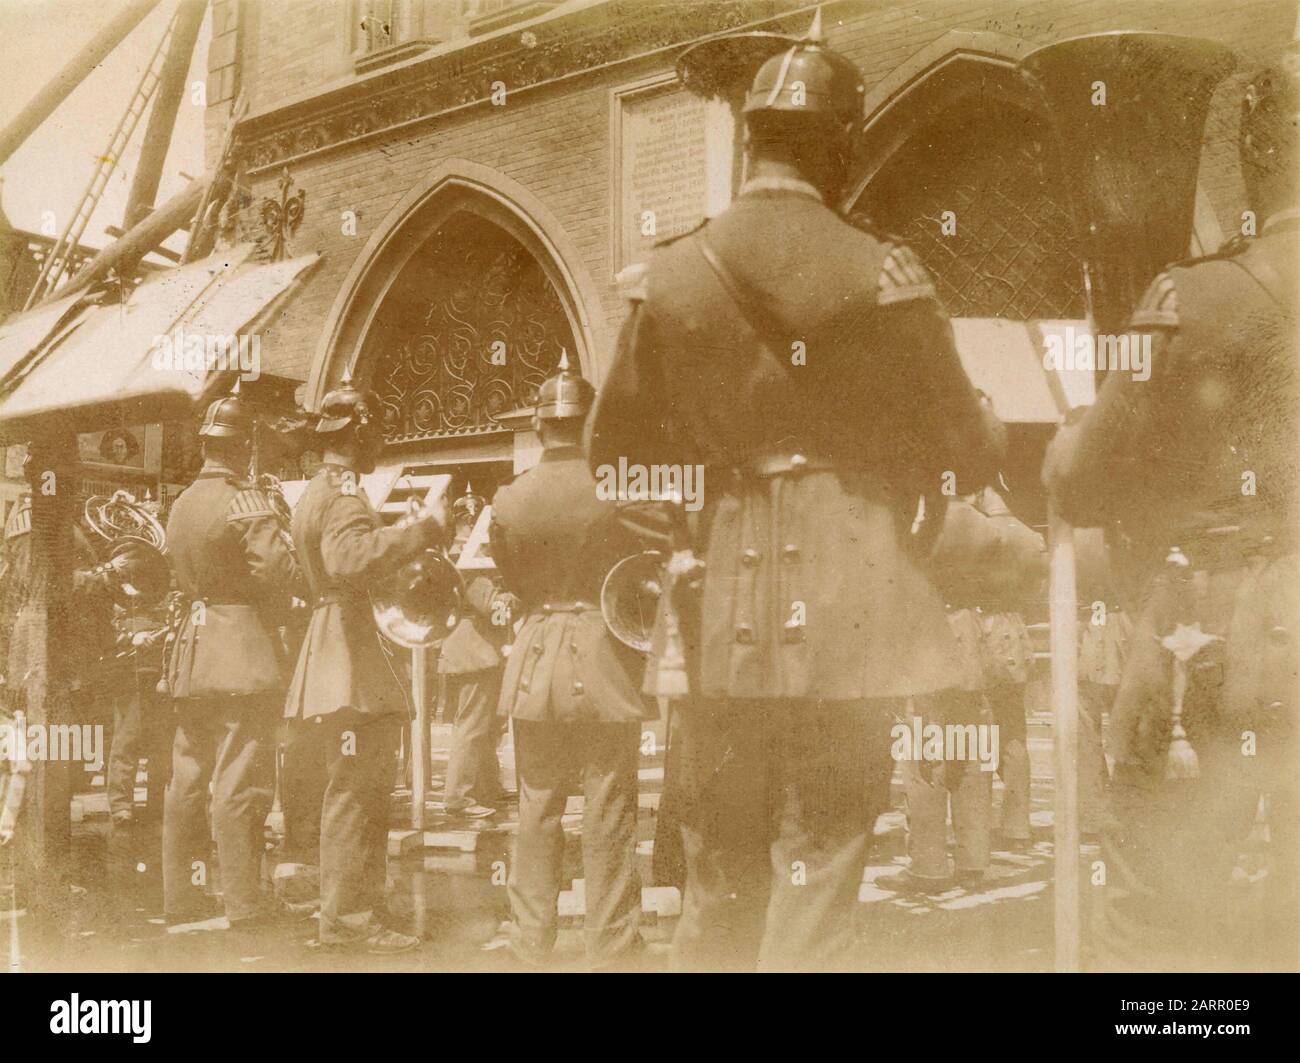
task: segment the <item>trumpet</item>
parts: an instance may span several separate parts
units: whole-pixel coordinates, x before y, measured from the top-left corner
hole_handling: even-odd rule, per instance
[[[408,649],[426,648],[441,643],[456,627],[463,613],[465,590],[463,579],[445,549],[429,547],[379,582],[379,586],[370,593],[374,621],[381,634],[390,641]],[[408,526],[422,515],[423,507],[412,497],[406,515],[401,518],[396,526]]]

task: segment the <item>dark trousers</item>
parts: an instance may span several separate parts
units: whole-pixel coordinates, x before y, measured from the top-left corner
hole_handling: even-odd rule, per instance
[[[280,768],[280,798],[283,815],[284,835],[278,857],[281,862],[319,865],[322,812],[325,792],[329,782],[327,759],[323,754],[315,737],[318,729],[314,721],[289,720],[284,730]]]
[[[496,749],[504,730],[505,719],[496,714],[503,671],[500,667],[462,674],[450,674],[446,677],[448,704],[456,706],[444,794],[444,804],[448,812],[458,811],[474,804],[496,807],[502,798]]]
[[[1272,969],[1294,971],[1300,962],[1300,894],[1296,893],[1300,858],[1296,828],[1300,810],[1300,790],[1289,770],[1260,772],[1242,753],[1239,735],[1230,733],[1201,737],[1195,743],[1200,775],[1191,779],[1165,780],[1163,758],[1145,767],[1117,764],[1112,793],[1113,818],[1102,835],[1102,855],[1108,874],[1094,911],[1095,964],[1105,969],[1190,970]],[[1232,881],[1233,867],[1254,826],[1261,795],[1269,834],[1268,861],[1262,888]]]
[[[1027,842],[1031,837],[1031,770],[1028,752],[1025,701],[1026,686],[1022,683],[1003,683],[986,687],[985,694],[994,722],[999,730],[999,764],[997,772],[1004,784],[1000,820],[1002,835],[1008,839]]]
[[[225,912],[231,920],[255,916],[262,911],[261,868],[265,822],[271,806],[274,771],[272,737],[280,701],[276,694],[239,697],[177,699],[171,778],[165,794],[163,837],[164,908],[169,918],[181,918],[202,911],[202,885],[209,880],[209,837],[215,836]],[[210,783],[211,787],[212,829],[206,825]]]
[[[584,798],[582,833],[586,955],[592,967],[608,964],[639,944],[640,882],[636,866],[637,772],[640,723],[558,723],[515,720],[515,735],[519,782],[519,825],[509,882],[509,893],[523,953],[538,962],[552,951],[557,931],[557,903],[562,884],[564,839],[561,821],[567,800],[581,782]]]
[[[1079,681],[1079,788],[1080,830],[1087,835],[1100,832],[1107,822],[1110,778],[1103,747],[1103,714],[1108,711],[1115,698],[1116,687],[1087,681]]]
[[[136,774],[141,760],[147,763],[147,785],[144,818],[155,823],[162,814],[164,793],[170,773],[174,731],[170,699],[158,694],[155,689],[158,676],[154,673],[137,673],[135,689],[114,699],[114,726],[107,766],[106,789],[110,812],[116,822],[135,815],[134,799]]]
[[[883,699],[853,702],[775,699],[771,700],[696,701],[680,714],[682,830],[687,866],[687,882],[681,919],[673,942],[674,964],[680,969],[820,969],[856,967],[854,917],[869,841],[889,785],[891,725],[900,702]]]
[[[977,872],[986,870],[990,862],[990,847],[992,776],[977,760],[969,758],[961,761],[913,759],[904,762],[910,872],[919,878],[946,879],[950,873],[947,844],[949,805],[951,809],[954,840],[953,866],[957,872]],[[922,726],[977,726],[986,723],[982,694],[977,691],[952,691],[931,697],[914,699],[914,711]]]
[[[401,723],[397,716],[364,714],[347,708],[330,714],[295,723],[294,743],[309,763],[299,777],[310,778],[321,768],[326,781],[321,801],[319,839],[321,895],[319,934],[321,943],[339,943],[367,936],[383,923],[390,802]]]

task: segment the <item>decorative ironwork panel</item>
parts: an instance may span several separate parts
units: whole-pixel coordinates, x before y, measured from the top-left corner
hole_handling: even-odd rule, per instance
[[[572,334],[560,298],[538,261],[519,243],[495,225],[473,216],[457,216],[435,234],[407,268],[382,307],[372,334],[383,346],[373,380],[384,409],[385,431],[389,442],[496,431],[500,415],[533,402],[538,388],[558,364],[562,348],[574,349]]]
[[[1085,310],[1079,248],[1069,207],[1060,192],[1048,184],[1040,158],[1045,129],[1033,115],[1009,105],[991,105],[977,100],[943,114],[934,123],[917,131],[867,188],[857,205],[884,229],[902,238],[915,250],[935,278],[939,293],[951,316],[1013,318],[1083,318]],[[942,228],[946,211],[954,212],[955,232],[946,236]]]

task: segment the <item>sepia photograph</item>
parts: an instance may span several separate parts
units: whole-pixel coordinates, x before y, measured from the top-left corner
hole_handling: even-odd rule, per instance
[[[1006,995],[1047,1023],[1053,1002],[1086,1039],[1252,1037],[1288,1021],[1280,977],[1300,973],[1300,396],[1296,381],[1300,230],[1300,3],[1272,0],[0,0],[0,503],[0,958],[36,1038],[76,1034],[169,1045],[220,1003],[278,998],[285,975],[312,974],[317,1009],[369,990],[371,974],[866,974],[873,1005],[928,1023],[918,996]],[[384,980],[392,1008],[422,1009],[426,983]]]

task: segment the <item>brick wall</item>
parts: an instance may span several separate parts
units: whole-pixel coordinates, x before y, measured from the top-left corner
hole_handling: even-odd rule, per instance
[[[408,132],[322,152],[296,162],[291,170],[298,187],[308,189],[306,220],[292,243],[296,251],[319,250],[323,262],[263,342],[270,371],[305,379],[329,308],[362,247],[389,210],[443,157],[462,157],[498,170],[527,187],[557,219],[582,256],[582,264],[599,287],[606,335],[614,336],[624,311],[614,286],[610,258],[610,89],[667,68],[665,58],[623,64],[551,87],[513,94],[505,107],[474,106],[424,122]],[[936,0],[909,4],[866,2],[828,4],[825,15],[831,43],[853,57],[872,84],[951,29],[994,31],[1044,43],[1081,33],[1120,28],[1189,33],[1223,41],[1242,56],[1242,69],[1218,93],[1208,126],[1202,178],[1224,232],[1236,232],[1243,203],[1235,160],[1236,112],[1243,77],[1270,57],[1294,31],[1295,3],[1261,0],[1225,4],[1218,0],[1172,0],[1142,4],[1072,0],[1021,3]],[[321,0],[279,0],[255,5],[245,0],[241,31],[242,75],[255,110],[266,109],[279,95],[296,96],[336,80],[349,69],[337,4]],[[278,173],[266,171],[252,181],[254,196],[271,195]],[[346,209],[358,213],[358,234],[343,236],[340,217]]]

